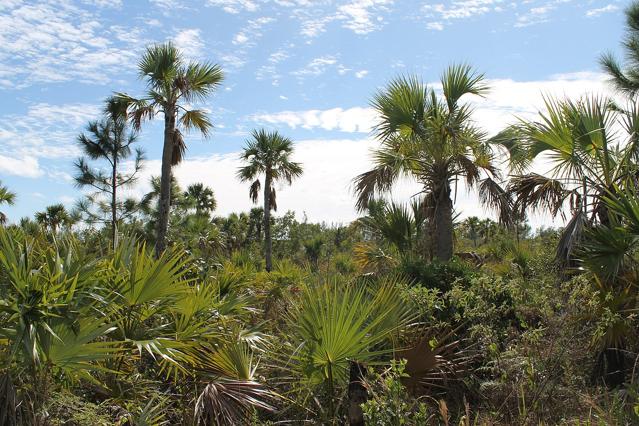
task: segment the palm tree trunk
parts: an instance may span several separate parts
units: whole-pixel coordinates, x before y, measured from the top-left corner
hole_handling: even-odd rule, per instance
[[[271,181],[272,179],[270,170],[267,170],[265,175],[264,196],[264,235],[266,272],[270,272],[272,269],[272,246],[270,222],[271,205],[270,203]]]
[[[165,116],[164,142],[161,169],[160,198],[159,201],[159,212],[155,248],[156,257],[159,257],[166,248],[166,238],[168,227],[170,208],[172,161],[174,145],[175,117],[175,112],[173,108],[166,108],[164,112]]]
[[[450,187],[446,179],[435,195],[437,198],[434,215],[433,255],[437,259],[446,262],[452,258],[453,250],[453,225],[452,214],[453,206]]]
[[[112,247],[114,251],[117,247],[118,243],[117,224],[117,207],[116,202],[117,180],[116,182],[117,174],[117,157],[114,155],[112,174],[112,198],[111,202],[112,224]]]

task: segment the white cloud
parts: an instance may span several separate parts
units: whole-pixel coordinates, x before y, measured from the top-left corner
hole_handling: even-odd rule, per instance
[[[375,120],[375,112],[370,108],[357,107],[348,109],[338,108],[323,110],[291,111],[285,111],[269,114],[257,114],[250,117],[251,120],[261,124],[278,125],[283,125],[293,128],[313,129],[336,130],[349,133],[369,133]]]
[[[377,29],[382,25],[383,19],[380,12],[388,10],[385,8],[391,4],[393,0],[354,0],[349,3],[339,6],[337,10],[337,19],[343,20],[343,26],[351,30],[357,34],[367,34]]]
[[[30,156],[26,156],[19,158],[15,158],[3,155],[0,155],[0,172],[6,174],[28,178],[36,178],[42,176],[44,173],[39,164],[37,158]]]
[[[236,45],[241,45],[254,46],[256,41],[261,38],[262,34],[261,29],[266,25],[270,23],[275,21],[275,19],[270,17],[261,17],[257,19],[249,20],[245,28],[234,36],[232,43]]]
[[[436,21],[437,22],[428,22],[426,25],[427,29],[432,30],[438,31],[442,31],[444,29],[444,25],[440,22]]]
[[[237,14],[243,11],[249,12],[253,12],[257,11],[259,7],[256,1],[248,0],[208,0],[208,4],[212,6],[221,7],[225,12],[233,14]]]
[[[82,0],[82,3],[86,4],[103,8],[121,8],[122,4],[122,0]]]
[[[491,90],[485,98],[468,98],[476,107],[474,118],[490,135],[494,134],[515,121],[516,117],[533,118],[544,105],[544,96],[577,98],[587,93],[614,96],[606,84],[606,76],[600,73],[586,72],[577,72],[550,76],[548,80],[532,81],[516,81],[508,79],[488,80]],[[258,123],[293,128],[335,130],[351,133],[369,133],[375,124],[376,114],[371,107],[356,107],[347,109],[337,108],[321,110],[286,111],[250,115],[251,120]]]
[[[201,33],[199,29],[185,29],[178,32],[173,38],[175,44],[187,57],[196,58],[202,55],[204,44],[201,38]]]
[[[536,81],[516,81],[508,79],[492,80],[487,81],[492,89],[485,99],[472,101],[476,107],[474,118],[490,135],[495,134],[506,126],[515,122],[515,116],[527,119],[534,118],[539,110],[543,109],[544,101],[544,96],[575,99],[588,93],[613,96],[613,94],[606,84],[606,78],[604,74],[588,72],[571,73],[555,75],[546,80]]]
[[[234,36],[233,43],[234,44],[242,44],[246,43],[249,39],[248,36],[246,36],[244,32],[240,32]]]
[[[3,12],[0,16],[0,74],[0,86],[8,88],[21,88],[36,83],[73,81],[104,84],[110,82],[113,76],[134,68],[136,63],[137,53],[143,46],[133,46],[120,39],[116,46],[117,34],[110,29],[103,26],[95,14],[70,3],[50,0],[38,2],[14,3],[5,4]]]
[[[360,79],[365,77],[370,72],[367,70],[360,70],[355,73],[356,78]]]
[[[39,164],[40,159],[69,161],[79,154],[75,141],[78,133],[83,130],[88,121],[97,117],[100,112],[100,106],[89,104],[77,104],[55,105],[41,103],[30,106],[24,114],[16,114],[0,116],[0,152],[2,152],[0,171],[11,174],[29,177],[39,177],[45,172]],[[61,175],[55,173],[50,170],[46,170],[50,178],[61,179]],[[49,162],[46,169],[50,169]]]
[[[599,8],[591,9],[586,12],[586,16],[592,18],[597,17],[603,14],[611,12],[618,10],[618,6],[617,6],[613,4],[608,4],[607,6]]]
[[[316,76],[323,74],[327,69],[337,63],[337,58],[332,55],[321,56],[310,61],[306,66],[291,73],[292,75],[303,76],[309,75]]]
[[[299,0],[295,1],[275,0],[276,5],[292,8],[291,15],[300,22],[301,33],[308,38],[314,38],[326,31],[326,27],[331,23],[338,22],[345,28],[359,35],[364,35],[382,28],[384,24],[384,16],[389,10],[394,1],[390,0],[351,0],[342,4],[336,5],[329,1],[321,1]]]
[[[446,20],[468,18],[485,14],[493,10],[495,5],[502,2],[504,0],[454,0],[447,6],[441,3],[424,5],[422,9],[426,14],[427,17],[437,17]]]

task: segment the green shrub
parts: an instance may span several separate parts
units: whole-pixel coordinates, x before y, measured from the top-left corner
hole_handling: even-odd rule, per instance
[[[401,425],[412,426],[424,425],[429,420],[428,409],[427,405],[411,397],[407,392],[401,380],[409,376],[404,372],[406,364],[405,360],[397,361],[392,360],[389,368],[380,374],[369,368],[366,383],[369,400],[361,405],[366,424],[384,426],[397,426]]]
[[[436,261],[430,262],[420,258],[412,257],[414,258],[403,258],[400,264],[397,268],[398,272],[412,282],[428,288],[437,289],[445,292],[451,289],[454,283],[467,283],[476,273],[475,269],[469,265],[456,259],[446,263]]]

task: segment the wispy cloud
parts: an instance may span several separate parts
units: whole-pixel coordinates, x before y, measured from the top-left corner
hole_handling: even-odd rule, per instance
[[[607,6],[599,8],[591,9],[586,12],[586,16],[592,18],[597,17],[603,14],[613,12],[617,10],[618,10],[618,6],[617,6],[613,4],[608,4]]]
[[[452,1],[449,5],[444,5],[443,3],[433,4],[427,4],[422,7],[422,9],[426,14],[427,17],[434,17],[445,20],[468,18],[475,16],[482,15],[495,10],[497,4],[502,3],[503,0],[460,0],[456,1]]]
[[[334,108],[326,110],[286,111],[268,114],[270,113],[257,114],[250,117],[252,121],[262,124],[278,125],[284,125],[294,129],[298,127],[309,130],[313,129],[334,130],[349,133],[369,133],[375,120],[375,112],[370,108],[356,107],[347,109],[339,108]]]
[[[237,14],[243,11],[254,12],[258,10],[259,6],[256,1],[248,0],[208,0],[209,5],[218,7],[222,8],[225,12],[233,14]]]
[[[89,120],[94,119],[99,115],[100,109],[99,105],[85,104],[73,104],[55,105],[40,103],[29,107],[25,114],[15,114],[0,116],[0,149],[4,155],[0,159],[0,169],[6,173],[28,177],[40,177],[44,172],[39,162],[40,159],[70,161],[78,154],[78,150],[74,142],[77,135],[84,127]]]
[[[117,27],[113,30],[104,26],[98,17],[91,12],[68,2],[50,0],[34,3],[5,3],[3,12],[0,17],[0,86],[7,88],[20,88],[36,83],[74,81],[103,84],[108,83],[112,77],[134,67],[137,51],[144,46],[130,46],[126,40],[118,39]]]
[[[317,1],[275,1],[279,5],[292,8],[291,14],[300,24],[302,34],[308,38],[314,38],[326,31],[328,25],[334,22],[339,23],[343,27],[359,35],[364,35],[382,28],[385,21],[384,17],[390,10],[394,0],[352,0],[342,4],[336,5],[328,1],[315,0]]]
[[[194,29],[185,29],[180,31],[174,36],[172,38],[175,44],[187,57],[196,58],[200,57],[202,55],[205,45],[201,38],[201,31],[198,29],[192,28]]]
[[[249,20],[245,28],[235,35],[232,41],[233,45],[241,45],[249,47],[254,46],[256,42],[262,35],[261,29],[268,24],[273,22],[276,20],[271,17],[260,17],[260,18]]]
[[[301,76],[317,76],[323,74],[328,69],[336,64],[337,64],[337,57],[332,55],[327,55],[321,57],[315,58],[303,67],[291,73],[292,75]]]
[[[41,176],[45,173],[40,167],[38,160],[32,156],[12,157],[10,156],[0,155],[0,173],[28,178],[36,178]]]

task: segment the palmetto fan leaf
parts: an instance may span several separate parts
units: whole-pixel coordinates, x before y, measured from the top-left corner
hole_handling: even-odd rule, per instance
[[[195,408],[195,416],[199,425],[206,426],[210,425],[223,426],[230,426],[242,424],[249,424],[253,417],[256,409],[271,411],[276,409],[266,401],[273,398],[273,393],[264,388],[260,383],[252,381],[225,379],[208,383],[197,398]]]
[[[212,354],[202,354],[202,361],[199,367],[201,377],[207,381],[196,402],[195,414],[200,425],[224,425],[247,424],[253,417],[255,410],[274,411],[273,403],[279,396],[257,381],[256,375],[257,365],[256,359],[248,343],[236,339],[222,343]]]
[[[303,289],[299,300],[288,316],[290,326],[299,342],[299,346],[291,358],[310,383],[318,384],[327,381],[331,386],[345,382],[348,372],[348,361],[369,362],[392,351],[392,345],[380,345],[391,338],[394,332],[409,325],[413,318],[405,313],[405,307],[394,281],[383,282],[377,287],[370,288],[354,283],[341,283],[334,280],[330,280],[325,284],[306,285]]]
[[[2,204],[13,205],[16,198],[16,194],[12,192],[5,186],[0,182],[0,205]],[[0,212],[0,225],[4,225],[7,221],[7,217],[5,213]]]
[[[186,87],[180,88],[183,94],[184,100],[188,102],[201,101],[205,99],[213,93],[221,83],[223,79],[223,74],[221,69],[218,65],[209,63],[191,63],[185,68],[183,81]]]
[[[177,76],[178,71],[181,67],[183,62],[181,54],[175,45],[170,42],[162,44],[158,44],[148,47],[138,64],[139,73],[141,78],[148,78],[149,84],[153,87],[161,89],[165,89],[164,85],[169,82]]]

